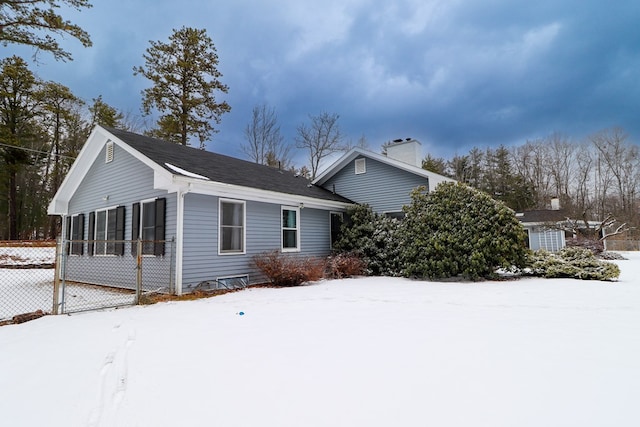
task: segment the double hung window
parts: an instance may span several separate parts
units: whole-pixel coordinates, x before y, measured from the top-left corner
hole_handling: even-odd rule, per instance
[[[299,208],[291,207],[282,207],[282,252],[290,252],[299,251],[300,247],[299,240],[300,242],[299,217]]]
[[[124,206],[95,211],[90,214],[90,233],[93,237],[93,254],[98,255],[123,255],[124,223]]]
[[[133,205],[132,220],[132,241],[137,241],[138,239],[142,240],[142,254],[159,256],[164,255],[165,223],[166,198],[158,198],[156,199],[143,201]],[[131,251],[134,256],[137,252],[137,242],[132,242]]]
[[[73,216],[68,219],[67,235],[67,239],[72,240],[72,242],[70,246],[69,253],[73,255],[83,255],[83,250],[84,244],[82,241],[84,238],[84,214],[79,214]]]
[[[241,201],[225,200],[221,199],[219,203],[219,254],[241,254],[245,253],[245,202]]]

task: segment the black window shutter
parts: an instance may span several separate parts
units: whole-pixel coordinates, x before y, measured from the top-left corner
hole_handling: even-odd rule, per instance
[[[89,256],[93,256],[94,254],[95,227],[95,212],[90,212],[89,215],[88,234],[87,238],[88,242],[88,247],[87,251]]]
[[[70,240],[72,240],[71,231],[72,216],[66,216],[65,219],[66,223],[65,225],[66,233],[65,231],[66,247],[66,253],[69,254],[70,250],[70,246],[68,242]]]
[[[154,246],[154,255],[159,256],[164,255],[165,226],[165,222],[166,198],[160,198],[155,201],[155,238],[156,242]]]
[[[137,256],[137,245],[136,240],[138,240],[140,236],[139,228],[140,226],[140,203],[134,203],[132,206],[132,217],[131,238],[132,242],[131,243],[131,252],[133,256]]]
[[[115,240],[116,238],[115,249],[115,254],[120,256],[124,255],[124,249],[125,227],[125,206],[118,206],[116,212],[116,233]]]
[[[73,239],[78,241],[76,244],[76,249],[75,253],[79,255],[83,255],[84,244],[82,241],[84,238],[84,214],[79,214],[78,217],[78,223],[76,235]]]

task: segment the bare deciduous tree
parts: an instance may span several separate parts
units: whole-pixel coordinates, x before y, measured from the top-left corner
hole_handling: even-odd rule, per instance
[[[245,128],[244,133],[246,144],[241,144],[241,149],[248,157],[252,161],[261,164],[288,169],[291,164],[290,154],[291,146],[284,143],[284,139],[280,131],[280,127],[277,122],[277,115],[275,109],[265,104],[254,106],[250,123]]]
[[[638,181],[640,176],[640,152],[637,146],[634,146],[627,143],[627,135],[619,128],[614,128],[599,132],[590,138],[597,151],[602,162],[613,176],[613,180],[617,194],[617,198],[620,204],[619,208],[625,220],[634,220],[637,215],[634,208],[637,202],[637,195],[640,190],[640,185]]]
[[[316,116],[310,115],[311,125],[302,124],[297,127],[296,145],[297,147],[308,151],[311,174],[311,181],[315,178],[322,160],[333,153],[344,150],[342,143],[343,137],[338,124],[339,114],[323,112]]]

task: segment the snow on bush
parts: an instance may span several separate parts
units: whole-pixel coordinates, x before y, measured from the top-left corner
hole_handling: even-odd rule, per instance
[[[567,247],[554,254],[543,250],[536,251],[531,253],[529,263],[529,268],[524,271],[530,275],[548,278],[573,278],[587,280],[595,280],[614,281],[620,276],[620,270],[617,264],[605,261],[598,260],[591,250],[574,247]]]
[[[524,266],[527,252],[524,244],[525,232],[512,210],[503,203],[493,199],[487,194],[460,183],[441,183],[434,192],[426,193],[422,187],[415,190],[412,194],[412,203],[404,208],[406,216],[400,225],[398,246],[402,247],[401,258],[403,276],[410,277],[436,279],[451,278],[455,277],[474,280],[493,277],[498,268],[508,269]]]

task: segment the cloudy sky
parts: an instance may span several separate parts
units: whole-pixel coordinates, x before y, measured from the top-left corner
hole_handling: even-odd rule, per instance
[[[340,114],[339,123],[347,139],[357,141],[363,134],[372,150],[378,151],[382,143],[397,138],[412,137],[422,141],[425,153],[447,157],[468,152],[468,148],[518,144],[559,131],[577,141],[600,129],[621,126],[637,144],[640,139],[640,2],[636,0],[536,0],[398,0],[394,1],[360,0],[207,0],[93,0],[94,8],[64,15],[90,32],[94,46],[85,50],[74,39],[63,40],[63,46],[72,52],[75,61],[57,64],[52,57],[42,53],[31,69],[42,78],[63,83],[88,102],[100,94],[109,105],[139,115],[142,91],[149,83],[143,76],[133,76],[132,67],[144,64],[142,57],[151,40],[167,41],[173,29],[184,27],[205,28],[217,47],[223,81],[230,89],[224,97],[233,109],[224,118],[207,149],[243,158],[239,147],[253,107],[264,102],[276,109],[283,134],[292,143],[296,126],[322,111]],[[17,52],[28,58],[31,51],[9,46],[1,49],[4,57]]]

